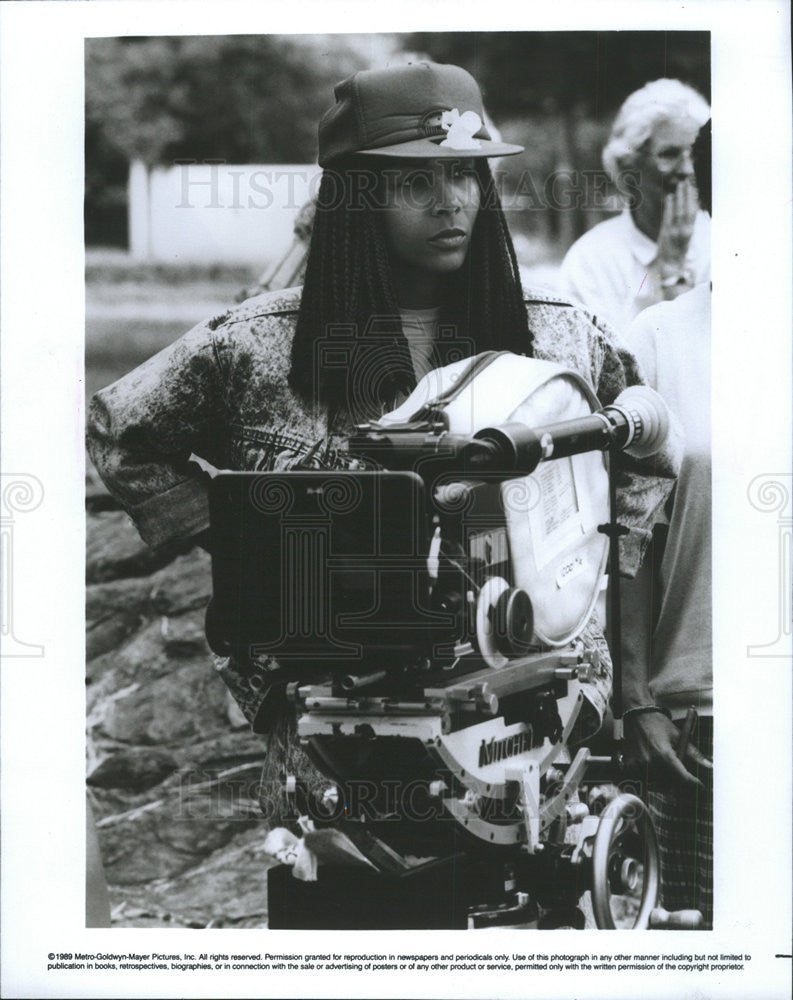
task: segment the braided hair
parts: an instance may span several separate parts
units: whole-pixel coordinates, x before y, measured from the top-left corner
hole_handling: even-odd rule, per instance
[[[292,349],[289,383],[292,389],[307,401],[328,407],[331,413],[345,413],[354,419],[370,419],[414,387],[415,377],[401,323],[384,233],[377,209],[384,179],[371,186],[371,167],[365,172],[353,162],[324,172],[321,181],[301,303]],[[477,160],[474,167],[480,188],[480,206],[465,262],[458,271],[445,277],[435,355],[440,365],[490,349],[508,350],[518,354],[531,354],[531,341],[516,256],[493,178],[485,160]]]

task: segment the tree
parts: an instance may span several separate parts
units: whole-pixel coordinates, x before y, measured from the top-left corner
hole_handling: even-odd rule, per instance
[[[495,118],[540,112],[564,112],[575,108],[583,115],[598,119],[612,116],[627,95],[650,80],[666,76],[682,79],[710,98],[709,32],[609,32],[492,32],[416,33],[408,36],[405,43],[439,61],[456,63],[468,69],[481,85],[488,110]]]
[[[167,163],[179,159],[221,159],[230,162],[310,162],[316,158],[316,131],[318,119],[331,102],[333,84],[366,64],[364,53],[344,36],[207,36],[95,39],[86,42],[86,118],[88,125],[98,131],[107,147],[150,164]]]
[[[129,162],[138,159],[151,166],[182,160],[224,160],[231,163],[313,162],[316,157],[316,133],[319,117],[331,103],[334,83],[370,62],[373,51],[383,55],[398,45],[392,36],[313,36],[208,36],[87,39],[85,52],[86,104],[85,158],[86,166],[85,227],[87,243],[127,245],[127,175]]]

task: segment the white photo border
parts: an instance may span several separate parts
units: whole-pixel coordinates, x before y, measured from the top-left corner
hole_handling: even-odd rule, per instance
[[[359,0],[278,3],[94,2],[0,4],[0,257],[2,268],[0,363],[3,476],[31,476],[41,485],[42,500],[14,525],[13,607],[16,636],[42,649],[44,655],[2,658],[2,991],[4,996],[424,996],[579,997],[788,996],[791,960],[773,957],[791,951],[791,674],[789,609],[783,537],[791,518],[751,500],[751,483],[762,475],[791,492],[791,121],[789,13],[770,0],[673,3],[569,2],[546,6],[403,1],[382,12]],[[238,973],[205,978],[137,972],[132,980],[96,971],[89,976],[46,973],[48,952],[198,951],[194,930],[84,929],[84,555],[83,242],[83,38],[129,34],[332,33],[342,25],[359,31],[538,30],[711,30],[714,133],[713,287],[714,657],[717,714],[715,758],[716,931],[690,937],[668,932],[622,936],[559,931],[531,942],[532,951],[751,953],[751,972],[702,975],[621,973],[602,978],[592,973],[483,975],[418,973],[304,977],[296,973]],[[199,950],[351,950],[345,933],[206,930]],[[528,948],[524,931],[510,931],[484,937],[437,931],[437,949],[458,954]],[[768,643],[786,629],[778,656],[749,655],[748,649]],[[400,950],[420,949],[424,933],[399,931]],[[355,950],[376,947],[383,934],[356,933]]]

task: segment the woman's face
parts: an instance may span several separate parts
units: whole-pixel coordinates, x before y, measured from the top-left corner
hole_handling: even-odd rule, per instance
[[[692,147],[698,132],[698,125],[691,119],[673,120],[662,120],[656,125],[638,165],[641,172],[640,187],[642,200],[645,204],[645,214],[660,224],[665,196],[674,191],[681,181],[694,181]]]
[[[383,207],[383,220],[386,242],[393,263],[433,275],[444,275],[458,270],[465,260],[480,204],[480,189],[472,159],[452,160],[411,161],[383,170],[387,191]]]

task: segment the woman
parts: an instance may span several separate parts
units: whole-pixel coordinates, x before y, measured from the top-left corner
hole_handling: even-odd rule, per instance
[[[710,278],[710,218],[698,205],[691,150],[699,129],[710,117],[709,105],[700,94],[679,80],[662,78],[649,83],[629,96],[620,108],[603,153],[603,164],[627,202],[622,213],[593,227],[570,248],[561,267],[560,288],[624,333],[635,316],[647,307],[674,298]]]
[[[641,361],[651,385],[659,391],[684,427],[686,445],[668,525],[656,532],[652,556],[625,591],[623,649],[626,736],[636,758],[650,768],[648,804],[658,835],[661,856],[663,905],[668,909],[700,909],[706,930],[713,926],[713,798],[712,770],[714,713],[713,708],[711,454],[711,284],[705,281],[673,302],[658,304],[639,315],[626,335]],[[693,148],[697,186],[704,211],[711,212],[711,122],[701,129]],[[685,717],[692,706],[696,711],[696,722],[687,745],[680,743]]]
[[[520,152],[521,148],[491,141],[484,126],[481,94],[471,75],[457,67],[424,63],[357,73],[336,87],[336,103],[319,124],[319,155],[324,168],[304,288],[262,295],[197,327],[121,381],[97,394],[90,411],[89,449],[101,476],[131,515],[145,540],[154,546],[204,536],[208,523],[206,480],[192,455],[218,467],[235,469],[344,468],[354,464],[344,447],[352,422],[393,408],[427,369],[492,347],[547,359],[579,371],[605,404],[640,378],[634,358],[585,313],[557,299],[523,297],[513,246],[485,159]],[[656,509],[664,503],[675,473],[675,457],[663,452],[647,470],[627,460],[620,470],[620,514],[632,531],[625,542],[626,569],[634,573]],[[267,683],[268,663],[222,663],[219,669],[256,732],[271,729],[284,704]],[[607,693],[607,683],[591,689],[593,701],[602,712]],[[598,624],[588,629],[592,641],[603,641]]]

